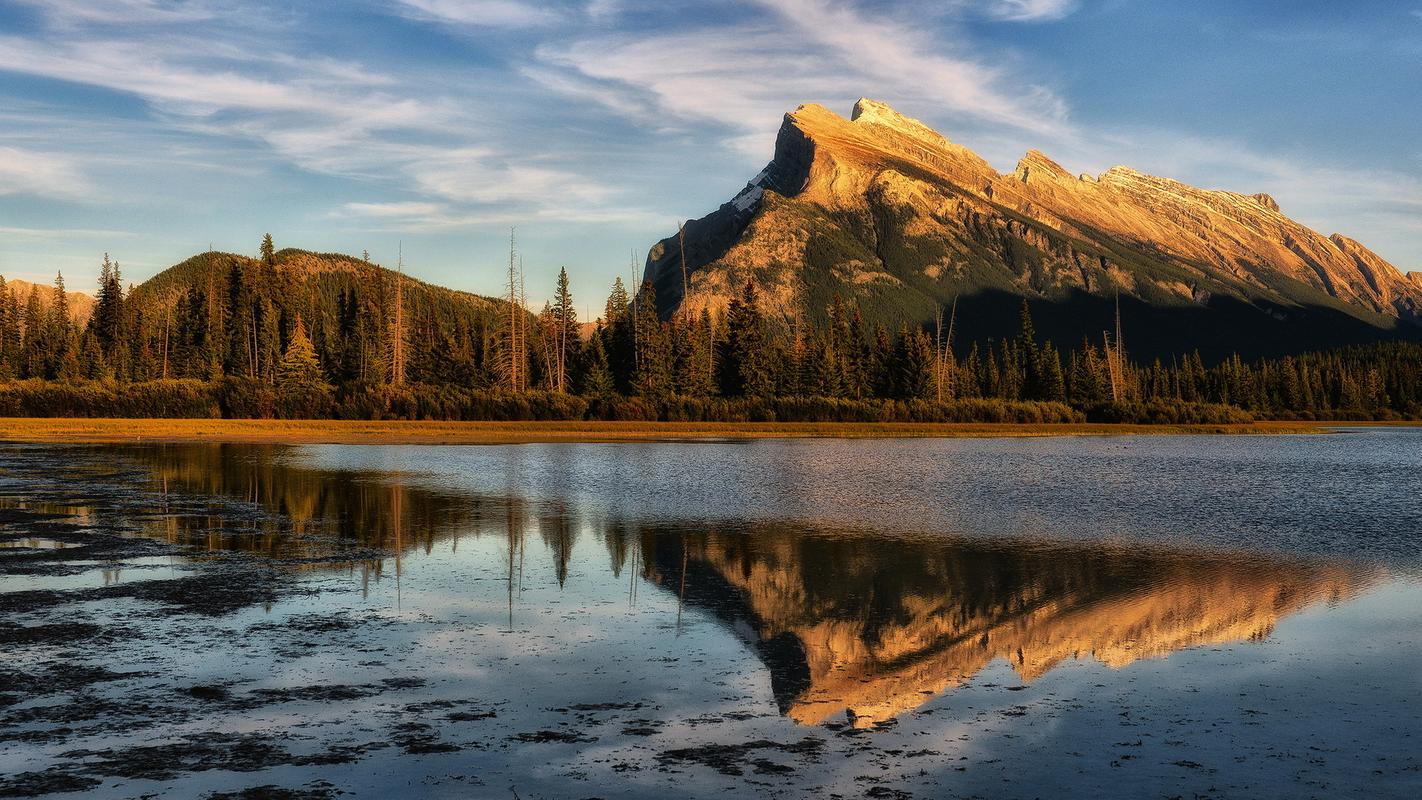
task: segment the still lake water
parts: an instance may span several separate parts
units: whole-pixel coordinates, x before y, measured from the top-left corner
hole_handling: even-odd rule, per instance
[[[76,595],[0,618],[7,625],[81,623],[123,632],[92,646],[6,652],[4,665],[20,674],[46,659],[124,674],[78,692],[27,700],[0,714],[0,772],[81,776],[90,795],[192,797],[264,786],[357,796],[566,797],[1342,796],[1422,795],[1422,431],[1373,429],[1318,436],[1170,436],[933,440],[790,440],[490,446],[194,446],[30,448],[0,453],[0,501],[58,512],[79,530],[115,523],[125,536],[182,545],[181,554],[78,563],[63,574],[4,574],[0,595],[161,582],[220,568],[225,581],[269,581],[265,599],[202,612],[155,613],[153,596]],[[47,487],[15,465],[47,458],[92,477],[84,490]],[[280,751],[238,761],[175,746],[192,741]],[[50,533],[13,531],[8,552],[68,550]],[[89,702],[95,711],[77,724],[52,709]],[[121,767],[143,759],[172,762],[167,769]]]

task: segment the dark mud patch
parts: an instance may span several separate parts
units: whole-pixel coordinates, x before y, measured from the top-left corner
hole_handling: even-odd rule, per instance
[[[392,741],[407,753],[416,755],[425,754],[457,752],[462,748],[457,745],[441,740],[437,730],[426,723],[416,722],[407,722],[395,726],[392,730]]]
[[[187,773],[217,770],[236,772],[252,772],[280,766],[333,765],[354,762],[366,751],[385,743],[360,746],[338,746],[313,754],[294,754],[279,744],[276,737],[258,733],[229,733],[209,732],[188,736],[181,742],[99,750],[76,750],[62,753],[60,757],[71,761],[47,771],[56,774],[115,777],[129,779],[170,780]]]
[[[0,778],[0,797],[37,797],[50,794],[83,792],[99,785],[103,782],[96,778],[72,774],[62,771],[47,770],[25,772],[4,778]]]
[[[246,608],[272,603],[294,592],[294,581],[289,577],[268,569],[211,566],[186,577],[130,581],[109,586],[70,590],[33,590],[0,594],[0,613],[30,613],[50,610],[67,604],[128,599],[160,605],[163,613],[187,613],[208,616],[223,616]]]
[[[769,752],[780,752],[797,756],[808,762],[818,762],[825,745],[824,740],[814,737],[806,737],[795,743],[783,743],[766,740],[758,740],[736,744],[707,744],[694,747],[663,751],[656,756],[657,761],[664,766],[683,764],[695,764],[712,768],[724,775],[741,776],[748,767],[760,774],[791,774],[795,769],[766,759],[761,753]]]
[[[294,789],[270,784],[251,787],[233,792],[218,792],[205,795],[203,800],[323,800],[341,795],[330,784],[318,783],[299,789]]]
[[[506,737],[511,741],[526,743],[589,743],[597,741],[596,737],[591,737],[572,731],[540,730],[541,731],[519,733]]]
[[[86,623],[57,623],[26,626],[0,627],[0,647],[50,645],[66,645],[79,643],[97,638],[105,634],[104,627],[96,624]]]
[[[65,662],[54,662],[42,671],[31,673],[0,670],[0,682],[18,698],[15,703],[27,696],[41,696],[46,694],[74,692],[97,684],[145,676],[145,672],[115,672],[106,668]],[[7,705],[0,701],[0,706]]]

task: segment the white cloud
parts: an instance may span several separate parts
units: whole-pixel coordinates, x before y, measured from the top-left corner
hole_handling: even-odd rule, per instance
[[[559,20],[559,14],[543,5],[512,0],[398,0],[416,17],[463,25],[500,28],[520,28],[551,24]]]
[[[1023,22],[1051,21],[1064,18],[1074,12],[1078,6],[1077,0],[992,0],[984,10],[985,16],[1002,21]]]
[[[132,232],[116,230],[100,229],[68,228],[0,227],[0,236],[24,239],[34,239],[45,240],[83,238],[107,239],[119,237],[132,237],[137,235]]]
[[[557,202],[529,210],[520,210],[504,206],[494,206],[480,210],[470,210],[453,205],[415,201],[398,201],[385,203],[346,203],[330,217],[377,221],[385,232],[419,233],[545,223],[613,225],[646,227],[668,225],[667,217],[646,210],[615,206]],[[371,230],[367,224],[361,224],[362,230]]]
[[[538,47],[534,55],[541,65],[525,69],[525,74],[548,89],[576,99],[597,104],[653,130],[721,129],[723,146],[758,157],[767,156],[782,114],[807,101],[824,102],[843,112],[861,94],[986,125],[1045,134],[1062,132],[1066,124],[1066,105],[1049,90],[1011,74],[1011,57],[998,53],[992,61],[974,56],[958,44],[945,44],[920,25],[832,0],[753,0],[761,12],[729,25],[706,25],[654,33],[597,33]]]
[[[29,195],[67,199],[83,198],[91,192],[90,184],[76,164],[70,159],[63,156],[33,150],[0,146],[0,195]]]
[[[192,0],[173,2],[162,0],[15,0],[21,4],[39,8],[53,24],[74,25],[91,23],[134,24],[177,22],[189,22],[210,18],[215,12],[206,1]]]
[[[413,201],[374,203],[353,202],[344,204],[343,209],[351,214],[358,216],[384,218],[405,218],[437,215],[445,210],[444,206],[436,203]]]

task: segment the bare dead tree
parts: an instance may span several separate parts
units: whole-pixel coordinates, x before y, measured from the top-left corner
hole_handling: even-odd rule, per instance
[[[403,247],[401,242],[397,254],[397,270],[393,320],[391,334],[391,350],[390,381],[393,386],[402,386],[406,381],[405,326],[403,300]]]

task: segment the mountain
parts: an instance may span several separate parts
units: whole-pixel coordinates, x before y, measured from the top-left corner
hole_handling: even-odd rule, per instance
[[[25,305],[32,290],[38,289],[41,308],[48,309],[53,304],[55,288],[51,285],[35,284],[19,279],[9,279],[5,284],[15,295],[21,308]],[[96,300],[87,294],[66,289],[66,295],[71,319],[81,326],[87,323],[91,315]]]
[[[748,278],[756,281],[766,311],[781,321],[822,321],[835,295],[857,302],[869,320],[891,326],[929,322],[937,307],[959,299],[959,341],[1011,333],[1023,298],[1031,302],[1039,331],[1063,341],[1097,339],[1112,322],[1119,295],[1129,345],[1137,355],[1188,350],[1267,354],[1386,338],[1422,336],[1422,275],[1406,275],[1358,242],[1341,235],[1324,236],[1286,217],[1271,196],[1201,189],[1117,166],[1098,176],[1073,175],[1039,151],[1029,151],[1010,173],[999,173],[977,154],[881,103],[861,98],[848,120],[818,105],[804,105],[784,117],[771,162],[730,202],[685,226],[684,241],[671,235],[650,249],[644,275],[657,289],[659,311],[722,309]]]

